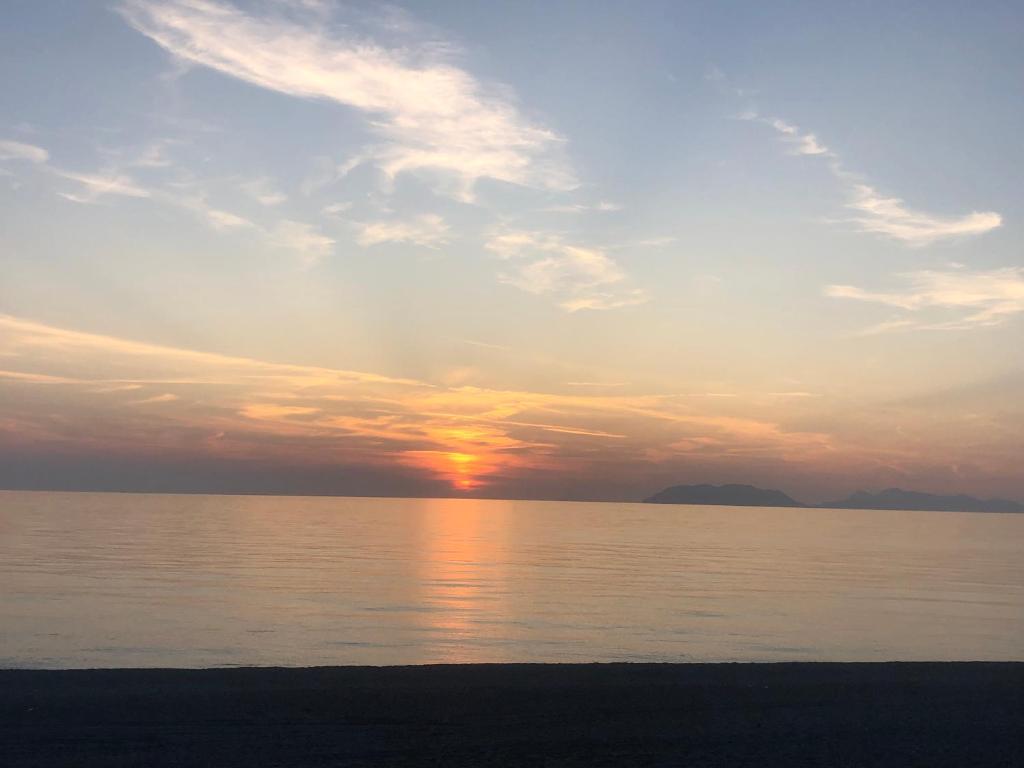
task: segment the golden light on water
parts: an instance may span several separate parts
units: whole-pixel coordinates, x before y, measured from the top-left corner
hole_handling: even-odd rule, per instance
[[[507,556],[504,551],[512,531],[509,518],[512,507],[508,502],[483,502],[471,499],[447,500],[432,499],[420,502],[426,513],[409,518],[416,524],[416,541],[422,556],[419,562],[418,601],[430,610],[417,612],[416,617],[426,635],[433,640],[427,662],[468,663],[489,661],[488,648],[503,637],[502,617],[510,610],[509,600]]]

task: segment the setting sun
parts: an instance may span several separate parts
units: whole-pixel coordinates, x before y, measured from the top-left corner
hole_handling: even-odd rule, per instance
[[[474,488],[478,484],[474,478],[473,467],[478,463],[478,457],[473,455],[462,453],[454,452],[447,454],[447,458],[453,464],[456,475],[455,486],[460,489],[467,490]]]

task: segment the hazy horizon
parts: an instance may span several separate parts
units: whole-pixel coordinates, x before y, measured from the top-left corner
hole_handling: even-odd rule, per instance
[[[459,499],[489,501],[525,502],[626,504],[643,503],[660,492],[679,487],[683,488],[740,486],[758,491],[786,491],[780,488],[765,489],[742,483],[726,483],[718,485],[702,483],[669,485],[639,497],[609,498],[587,498],[582,495],[520,497],[487,495],[485,491],[469,494],[450,488],[439,487],[435,495],[417,494],[402,495],[396,492],[350,493],[333,489],[333,484],[340,483],[347,486],[358,487],[349,480],[300,478],[294,489],[284,485],[257,486],[248,472],[243,475],[242,484],[231,487],[230,481],[203,485],[195,483],[195,475],[189,473],[159,478],[157,486],[151,483],[144,473],[132,478],[135,484],[125,484],[122,479],[124,470],[121,466],[116,483],[104,482],[103,474],[84,481],[81,464],[76,464],[76,472],[59,472],[47,475],[46,480],[36,483],[22,479],[21,483],[0,487],[0,493],[55,493],[113,494],[171,496],[250,496],[310,498],[424,500],[446,501]],[[861,509],[849,504],[859,493],[877,497],[888,491],[934,496],[938,499],[955,499],[960,496],[983,502],[1019,502],[1015,499],[988,496],[976,497],[969,494],[932,494],[916,489],[891,487],[874,489],[857,489],[841,496],[812,500],[801,498],[793,499],[806,509]],[[762,503],[736,503],[697,501],[657,501],[661,505],[708,507],[746,507],[776,509],[791,508],[786,506],[776,507]],[[968,509],[935,508],[935,512],[1013,514],[1018,510]],[[928,511],[924,506],[866,506],[860,511]],[[59,479],[62,485],[57,486],[53,478]],[[832,507],[833,502],[843,506]]]
[[[956,3],[771,4],[559,2],[367,4],[311,0],[55,0],[6,4],[0,53],[0,488],[635,501],[673,484],[748,483],[815,503],[884,488],[1024,500],[1024,270],[1019,189],[1023,10],[1010,4],[978,10]]]

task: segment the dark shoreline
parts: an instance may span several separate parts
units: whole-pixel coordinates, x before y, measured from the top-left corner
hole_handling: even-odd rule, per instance
[[[399,667],[253,668],[192,670],[0,670],[0,763],[9,768],[32,766],[349,766],[394,765],[481,766],[764,766],[971,766],[1024,765],[1024,663],[873,663],[470,665]]]

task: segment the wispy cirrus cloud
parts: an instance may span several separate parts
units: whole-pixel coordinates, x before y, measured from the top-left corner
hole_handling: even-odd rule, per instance
[[[400,13],[389,17],[391,23],[369,28],[364,17],[343,25],[322,9],[311,13],[296,5],[243,7],[224,0],[122,0],[119,11],[129,24],[181,61],[211,69],[246,83],[295,98],[327,101],[356,111],[377,138],[342,162],[320,163],[305,192],[309,193],[369,162],[391,179],[408,172],[426,178],[438,192],[471,202],[481,179],[494,180],[552,192],[565,192],[578,186],[563,152],[563,139],[523,111],[505,87],[482,82],[456,63],[453,47]],[[511,258],[501,235],[485,245],[516,263],[501,278],[530,292],[552,294],[566,310],[607,309],[645,301],[642,291],[625,287],[625,276],[606,250],[566,243],[558,236],[533,233],[532,257],[523,248]],[[436,249],[451,240],[449,226],[438,214],[424,214],[352,222],[357,244],[368,247],[389,243]],[[329,252],[329,238],[292,227],[289,240],[302,243],[314,260]],[[241,190],[267,207],[279,203],[277,191],[265,183],[250,183]],[[551,212],[616,211],[620,205],[601,200],[593,204],[553,205]],[[207,221],[219,229],[245,226],[238,220],[207,212]],[[321,208],[322,216],[337,219],[349,202]]]
[[[253,232],[272,248],[286,250],[298,255],[304,265],[312,265],[330,253],[335,241],[308,223],[282,218],[267,224],[259,224],[239,214],[219,207],[208,200],[208,193],[202,182],[194,178],[167,183],[155,183],[145,186],[136,181],[130,173],[133,169],[165,170],[171,163],[165,151],[170,141],[159,140],[131,150],[105,152],[119,162],[93,172],[72,171],[49,164],[49,153],[43,148],[11,142],[0,142],[0,161],[6,157],[31,160],[55,177],[77,185],[73,190],[57,190],[58,195],[74,203],[93,204],[107,197],[144,198],[192,213],[212,229],[219,232]],[[258,179],[242,189],[248,196],[265,206],[274,206],[285,199],[266,179]]]
[[[828,148],[822,145],[814,133],[804,132],[797,126],[778,118],[770,118],[761,116],[752,111],[742,114],[741,119],[757,121],[771,126],[791,148],[792,153],[798,155],[822,156],[831,157],[835,156]]]
[[[1000,325],[1013,316],[1024,312],[1024,268],[1008,267],[984,271],[972,271],[960,268],[945,270],[922,270],[899,275],[907,286],[901,291],[871,291],[849,285],[830,285],[824,290],[827,296],[879,304],[903,310],[904,314],[867,329],[866,334],[897,330],[961,330]]]
[[[260,239],[264,245],[272,249],[285,251],[297,257],[302,266],[310,267],[318,263],[331,254],[336,241],[321,231],[314,225],[306,222],[289,219],[280,219],[268,225],[262,225],[235,213],[210,206],[204,200],[177,203],[203,217],[209,227],[219,232],[250,232]]]
[[[427,173],[440,178],[456,198],[473,200],[476,183],[484,178],[537,188],[563,190],[575,187],[575,179],[560,152],[562,138],[525,116],[503,90],[487,86],[451,62],[450,47],[430,42],[388,47],[362,36],[348,35],[326,25],[321,14],[313,14],[300,21],[293,15],[249,15],[230,4],[213,0],[126,0],[119,9],[129,24],[181,60],[204,66],[260,87],[299,98],[327,100],[360,111],[382,142],[362,152],[353,162],[373,162],[391,177],[406,172]]]
[[[230,234],[248,234],[259,239],[267,247],[288,252],[297,257],[303,266],[313,266],[332,252],[336,240],[324,234],[313,224],[291,219],[274,217],[269,221],[256,221],[233,211],[220,207],[208,199],[209,194],[203,182],[193,179],[186,182],[146,190],[147,196],[160,203],[189,212],[211,229],[219,233]]]
[[[1002,217],[996,212],[974,212],[958,217],[943,217],[909,209],[900,198],[884,197],[871,186],[861,183],[852,185],[851,198],[846,207],[857,212],[852,221],[866,231],[880,234],[896,239],[913,246],[923,246],[942,240],[982,234],[1002,225]]]
[[[86,204],[93,203],[105,196],[115,196],[141,198],[147,198],[151,196],[151,191],[140,185],[128,175],[119,172],[99,173],[80,173],[62,170],[54,169],[56,174],[79,185],[74,192],[57,192],[60,196],[73,202]]]
[[[337,217],[351,209],[352,203],[348,201],[338,202],[326,205],[321,210],[322,214],[327,217]]]
[[[631,243],[615,246],[617,248],[630,248],[634,247],[649,248],[659,248],[676,243],[678,238],[671,236],[659,236],[647,238]]]
[[[129,169],[162,169],[171,167],[174,163],[170,151],[173,146],[182,142],[164,137],[150,140],[140,144],[123,147],[100,146],[96,151],[105,158],[108,166],[122,170]]]
[[[614,212],[622,210],[622,205],[620,204],[607,201],[601,201],[595,204],[581,204],[583,203],[556,205],[550,206],[544,209],[546,212],[561,213],[609,212]]]
[[[139,400],[133,401],[133,405],[145,405],[177,402],[180,398],[179,396],[172,393],[162,393]]]
[[[240,189],[248,196],[257,202],[261,205],[270,207],[279,205],[287,201],[287,195],[277,189],[267,177],[261,177],[241,184]]]
[[[609,309],[642,303],[648,299],[642,290],[624,286],[626,276],[613,259],[602,249],[583,246],[567,242],[560,235],[542,232],[518,230],[504,230],[492,234],[485,247],[507,262],[508,269],[500,275],[504,282],[534,294],[553,294],[558,296],[560,306],[571,312],[586,309]]]
[[[35,145],[13,140],[6,140],[0,139],[0,161],[16,160],[39,164],[49,161],[49,152],[45,149]]]
[[[168,153],[168,147],[171,142],[164,140],[156,140],[142,147],[134,159],[132,164],[136,167],[143,168],[166,168],[172,166],[172,161]]]
[[[80,186],[73,192],[59,191],[58,195],[76,203],[91,204],[106,196],[121,197],[148,198],[158,196],[158,191],[137,181],[134,175],[137,170],[147,171],[164,170],[173,165],[168,149],[177,142],[164,138],[148,141],[140,146],[117,148],[104,147],[98,150],[105,160],[101,168],[91,172],[73,171],[47,164],[47,169],[58,177],[75,183]]]
[[[321,232],[311,224],[299,221],[285,219],[280,221],[268,232],[269,242],[276,247],[282,248],[298,255],[306,266],[312,266],[330,254],[333,250],[335,240]]]
[[[946,216],[928,213],[910,208],[898,197],[886,196],[864,181],[862,177],[843,169],[838,155],[820,142],[817,136],[779,118],[762,116],[751,110],[740,115],[740,119],[757,122],[771,126],[792,149],[793,154],[821,157],[827,160],[829,171],[848,188],[847,208],[855,213],[848,221],[866,232],[883,235],[913,247],[920,247],[941,241],[983,234],[1002,225],[1002,216],[995,212],[973,212],[958,216]]]
[[[204,66],[247,83],[298,98],[326,100],[362,113],[378,140],[333,173],[344,173],[363,162],[373,162],[392,177],[404,172],[427,173],[441,191],[469,201],[480,179],[493,179],[546,190],[565,191],[576,185],[564,159],[561,138],[526,116],[506,90],[483,83],[453,63],[452,51],[403,17],[405,44],[388,46],[353,31],[318,12],[310,14],[297,7],[267,4],[243,8],[224,0],[123,0],[118,10],[132,26],[189,66]],[[105,162],[89,172],[45,167],[76,188],[57,192],[77,203],[94,203],[108,197],[145,198],[190,212],[215,232],[261,239],[267,246],[296,253],[307,266],[330,254],[335,241],[316,225],[281,216],[278,207],[289,199],[268,176],[235,180],[233,191],[224,189],[223,180],[200,178],[187,167],[188,152],[171,162],[170,148],[188,141],[163,138],[145,144],[101,150]],[[627,288],[623,272],[609,254],[616,247],[597,248],[569,243],[557,235],[533,233],[532,256],[521,250],[502,279],[532,293],[551,294],[569,311],[627,306],[646,300],[641,290]],[[351,222],[357,243],[365,247],[389,243],[436,249],[450,241],[450,227],[440,215],[424,214]],[[621,209],[615,202],[551,205],[553,212],[608,212]],[[351,205],[350,201],[319,208],[323,220],[338,219]],[[375,31],[386,37],[396,34],[381,27]]]
[[[357,242],[365,247],[388,243],[405,243],[427,248],[436,248],[448,242],[449,228],[441,216],[434,214],[422,214],[405,220],[394,219],[357,223]]]
[[[214,208],[206,208],[203,212],[212,227],[219,230],[246,229],[256,226],[246,218],[230,212]]]
[[[248,219],[235,213],[218,208],[209,203],[205,194],[201,191],[182,193],[176,192],[168,193],[164,192],[159,194],[163,201],[193,213],[205,222],[208,226],[217,231],[223,232],[235,230],[256,229],[256,225]]]

